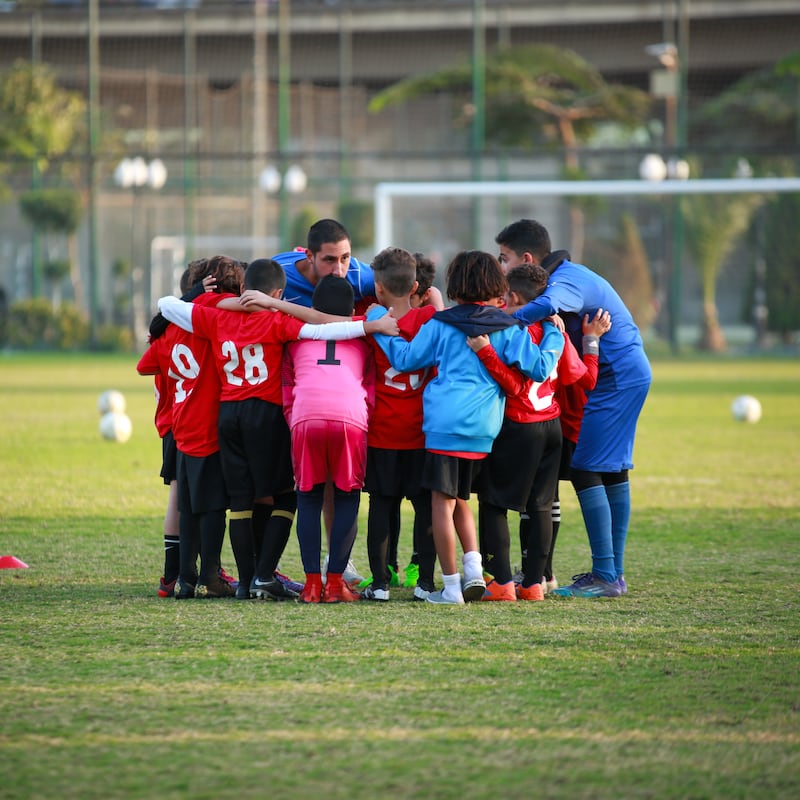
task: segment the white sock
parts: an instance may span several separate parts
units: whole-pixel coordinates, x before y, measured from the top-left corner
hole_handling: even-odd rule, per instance
[[[452,599],[456,599],[462,595],[461,588],[461,578],[459,573],[455,573],[451,575],[442,575],[444,585],[443,592],[443,596]]]
[[[469,551],[464,554],[462,559],[464,571],[464,576],[466,581],[483,578],[482,557],[478,551]]]

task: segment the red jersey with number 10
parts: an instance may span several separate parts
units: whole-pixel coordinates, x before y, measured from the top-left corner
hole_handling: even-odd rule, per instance
[[[217,428],[220,397],[220,383],[209,340],[185,331],[172,323],[163,336],[170,345],[170,363],[168,374],[174,401],[173,410],[173,434],[178,450],[188,456],[205,457],[219,451]],[[195,307],[214,306],[224,298],[235,296],[205,293],[194,301]]]

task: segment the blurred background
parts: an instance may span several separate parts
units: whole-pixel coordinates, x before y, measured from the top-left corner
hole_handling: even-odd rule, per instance
[[[223,253],[247,260],[304,245],[307,228],[318,217],[338,217],[351,232],[354,254],[369,262],[376,249],[376,187],[387,182],[629,181],[660,188],[670,181],[733,179],[741,191],[724,193],[570,195],[460,192],[394,198],[391,207],[391,244],[431,255],[442,272],[456,250],[475,247],[495,252],[494,235],[511,220],[532,216],[548,226],[555,246],[605,275],[618,287],[655,351],[796,350],[800,325],[800,191],[758,190],[761,178],[797,178],[800,158],[800,6],[793,0],[387,0],[22,0],[0,3],[0,345],[7,347],[141,350],[157,297],[172,292],[187,259]]]

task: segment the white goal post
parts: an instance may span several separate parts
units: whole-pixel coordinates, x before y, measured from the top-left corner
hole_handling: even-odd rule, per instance
[[[551,196],[605,196],[716,194],[747,193],[800,192],[800,178],[775,178],[692,179],[682,180],[670,179],[659,182],[640,180],[554,181],[469,181],[383,182],[376,185],[374,191],[375,253],[393,244],[393,199],[403,197],[502,197],[523,196],[536,197]]]

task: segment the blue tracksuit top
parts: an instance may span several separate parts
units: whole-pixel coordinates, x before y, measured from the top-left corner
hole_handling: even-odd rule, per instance
[[[456,327],[435,317],[423,325],[412,340],[378,334],[373,335],[395,369],[405,372],[433,366],[437,366],[437,376],[427,384],[423,394],[423,428],[426,449],[453,452],[489,453],[502,425],[506,396],[466,342],[466,333]],[[501,359],[508,365],[515,366],[535,381],[543,381],[554,368],[563,349],[563,335],[553,326],[545,322],[545,333],[539,346],[534,344],[526,328],[515,325],[488,333],[491,343]],[[370,320],[380,318],[387,309],[374,308],[366,315]],[[472,309],[486,307],[464,304]]]
[[[289,251],[272,256],[272,259],[282,266],[286,274],[287,282],[283,299],[290,302],[310,308],[312,304],[312,297],[315,287],[296,269],[296,263],[306,258],[305,252],[297,251]],[[355,301],[375,295],[374,276],[371,266],[351,257],[346,279],[353,287]]]
[[[599,339],[599,369],[596,393],[651,383],[651,371],[639,330],[626,306],[608,281],[584,266],[565,260],[553,272],[547,287],[541,295],[517,311],[514,316],[529,324],[559,312],[573,312],[582,319],[587,312],[592,318],[599,307],[611,313],[612,328]]]

